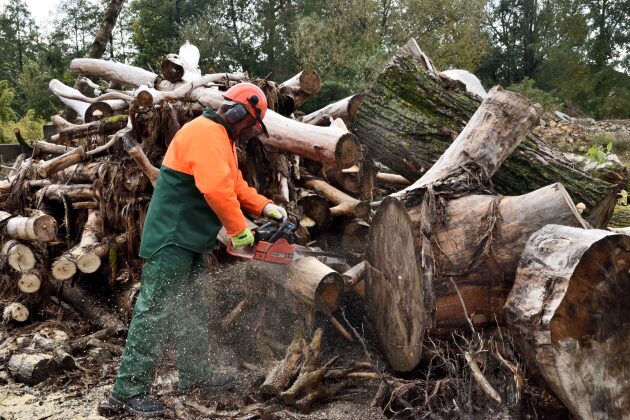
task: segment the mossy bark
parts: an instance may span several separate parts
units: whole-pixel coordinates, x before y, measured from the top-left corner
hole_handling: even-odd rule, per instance
[[[630,206],[616,205],[611,219],[609,225],[611,227],[617,228],[621,228],[630,227]]]
[[[401,47],[366,95],[353,123],[353,130],[361,143],[367,146],[368,156],[388,166],[392,171],[412,180],[418,179],[442,154],[461,131],[480,104],[480,98],[466,91],[463,84],[443,78],[426,69],[421,60]],[[492,178],[495,190],[503,195],[521,195],[556,182],[562,183],[575,203],[582,202],[586,205],[585,214],[590,223],[597,227],[606,225],[610,217],[617,187],[603,180],[595,178],[576,168],[559,152],[552,149],[535,136],[530,135],[517,148]]]

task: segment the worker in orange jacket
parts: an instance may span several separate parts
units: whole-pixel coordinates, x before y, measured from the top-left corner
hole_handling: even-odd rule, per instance
[[[280,219],[286,218],[286,211],[248,186],[238,168],[235,141],[245,141],[267,132],[262,120],[268,108],[265,95],[256,85],[241,82],[223,93],[224,102],[217,112],[208,109],[180,129],[169,146],[163,161],[144,225],[139,255],[145,259],[142,280],[117,378],[108,402],[111,407],[144,416],[160,416],[165,406],[149,397],[152,374],[167,340],[173,337],[177,347],[177,365],[179,373],[179,391],[186,392],[198,387],[211,390],[229,388],[233,382],[230,376],[214,373],[208,359],[209,335],[208,281],[204,274],[202,255],[211,251],[222,226],[226,229],[234,247],[253,245],[254,237],[248,227],[241,208],[250,213]]]

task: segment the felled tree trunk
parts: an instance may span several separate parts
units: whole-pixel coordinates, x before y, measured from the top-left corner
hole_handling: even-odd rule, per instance
[[[479,105],[479,99],[466,91],[463,85],[438,77],[422,54],[414,40],[410,40],[404,47],[400,48],[372,87],[367,93],[353,123],[353,130],[368,149],[368,156],[384,164],[394,172],[410,180],[417,179],[434,164],[463,128]],[[574,202],[585,202],[587,209],[585,216],[593,226],[605,226],[615,201],[616,187],[600,179],[596,179],[577,169],[559,153],[551,149],[535,136],[531,135],[520,144],[492,179],[496,191],[505,195],[520,195],[555,182],[563,183]]]
[[[435,272],[440,275],[433,278],[434,308],[427,308],[427,313],[433,321],[437,333],[458,328],[465,329],[467,321],[457,294],[450,280],[454,280],[465,302],[468,316],[477,327],[503,321],[503,306],[511,289],[520,256],[530,235],[547,224],[556,224],[584,228],[585,224],[577,212],[567,192],[561,184],[554,184],[521,196],[509,197],[482,195],[471,195],[448,202],[445,212],[445,223],[434,224],[433,236],[435,240]],[[422,222],[420,207],[415,207],[408,211],[416,232],[420,231]]]
[[[330,208],[331,216],[350,216],[366,219],[370,212],[370,203],[362,202],[333,187],[329,184],[322,180],[311,178],[304,179],[304,185],[316,191],[329,201],[336,205]]]
[[[7,366],[9,371],[14,378],[18,381],[32,386],[42,382],[59,371],[59,369],[51,354],[43,353],[18,353],[11,356]]]
[[[514,286],[505,305],[507,319],[520,347],[521,351],[546,380],[552,390],[577,419],[618,419],[630,417],[630,370],[626,367],[630,353],[630,312],[626,309],[630,296],[630,236],[599,230],[586,230],[548,224],[531,236],[521,258]]]
[[[12,321],[23,322],[27,320],[29,316],[29,311],[27,307],[22,304],[17,302],[13,302],[5,306],[3,310],[3,321],[6,322]]]
[[[14,216],[6,212],[0,211],[0,221],[8,220],[6,224],[6,232],[10,238],[32,241],[52,241],[56,238],[57,230],[57,224],[54,218],[41,212],[37,212],[30,217]]]
[[[33,268],[36,262],[35,256],[31,249],[26,245],[14,240],[7,240],[3,245],[1,251],[2,258],[6,260],[10,267],[19,272],[25,272]]]
[[[146,85],[153,86],[157,75],[153,73],[140,68],[116,62],[90,58],[76,58],[71,61],[70,65],[70,69],[75,75],[84,76],[93,76],[114,82],[131,85],[135,87]]]
[[[343,281],[341,275],[313,257],[307,257],[288,265],[273,264],[255,261],[250,264],[250,268],[255,275],[264,277],[278,285],[310,306],[328,314],[332,312],[337,308],[339,296],[343,289]]]
[[[293,111],[298,109],[303,105],[305,101],[320,90],[321,84],[321,79],[318,73],[313,69],[308,69],[301,72],[278,86],[280,93],[283,97],[283,108],[285,112],[285,115],[290,115]]]
[[[488,95],[467,126],[435,165],[427,173],[404,192],[394,196],[403,197],[409,206],[409,213],[420,213],[414,222],[401,202],[392,196],[385,199],[372,220],[367,250],[369,266],[365,284],[365,307],[373,321],[382,346],[390,363],[396,370],[409,371],[417,365],[421,357],[421,348],[424,331],[432,327],[435,302],[434,284],[440,284],[442,274],[435,263],[442,251],[437,243],[439,230],[450,231],[460,241],[470,247],[471,243],[476,245],[469,256],[478,251],[478,244],[484,244],[484,236],[464,237],[457,230],[458,225],[447,218],[449,208],[460,203],[448,199],[487,189],[487,182],[503,161],[518,144],[537,120],[537,112],[526,98],[495,87]],[[493,196],[487,196],[488,202],[473,214],[470,201],[463,212],[471,211],[471,217],[464,225],[480,226],[486,225],[488,246],[492,246],[496,214],[488,211],[488,203],[493,201]],[[459,199],[471,200],[471,196]],[[562,195],[561,202],[567,199]],[[490,282],[498,281],[491,277]]]
[[[301,117],[300,121],[304,123],[316,125],[327,126],[331,124],[331,118],[334,119],[338,118],[342,119],[347,127],[351,128],[355,117],[363,100],[364,94],[357,94],[340,100],[310,114]]]
[[[98,250],[101,244],[101,239],[103,236],[101,215],[99,210],[88,210],[88,217],[83,229],[80,242],[66,253],[65,258],[74,262],[80,271],[86,273],[93,273],[97,271],[101,264],[101,256]]]

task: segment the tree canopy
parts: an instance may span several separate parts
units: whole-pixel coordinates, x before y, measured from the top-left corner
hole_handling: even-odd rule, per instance
[[[73,85],[74,79],[66,70],[71,59],[88,55],[107,10],[124,3],[102,57],[138,65],[156,71],[165,54],[177,52],[180,45],[188,39],[200,48],[202,72],[245,70],[252,76],[282,81],[306,67],[318,69],[325,83],[322,90],[309,106],[313,108],[334,99],[365,89],[379,72],[395,49],[410,37],[415,37],[440,70],[462,68],[477,74],[487,87],[496,84],[519,86],[524,91],[532,91],[534,85],[552,97],[551,103],[562,104],[570,110],[601,118],[630,118],[630,48],[630,0],[262,0],[255,2],[240,0],[110,0],[61,0],[53,17],[44,27],[38,27],[23,0],[8,0],[0,11],[0,124],[26,117],[47,118],[59,106],[47,92],[47,82],[55,77]]]

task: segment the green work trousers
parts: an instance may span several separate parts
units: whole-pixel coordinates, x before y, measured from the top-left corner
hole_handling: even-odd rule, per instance
[[[175,339],[177,367],[179,372],[179,389],[184,390],[198,385],[211,378],[212,370],[209,359],[209,286],[201,254],[173,245],[169,245],[162,248],[146,261],[143,269],[141,286],[135,306],[119,371],[113,390],[117,397],[126,398],[149,393],[151,385],[153,373],[169,338]]]

